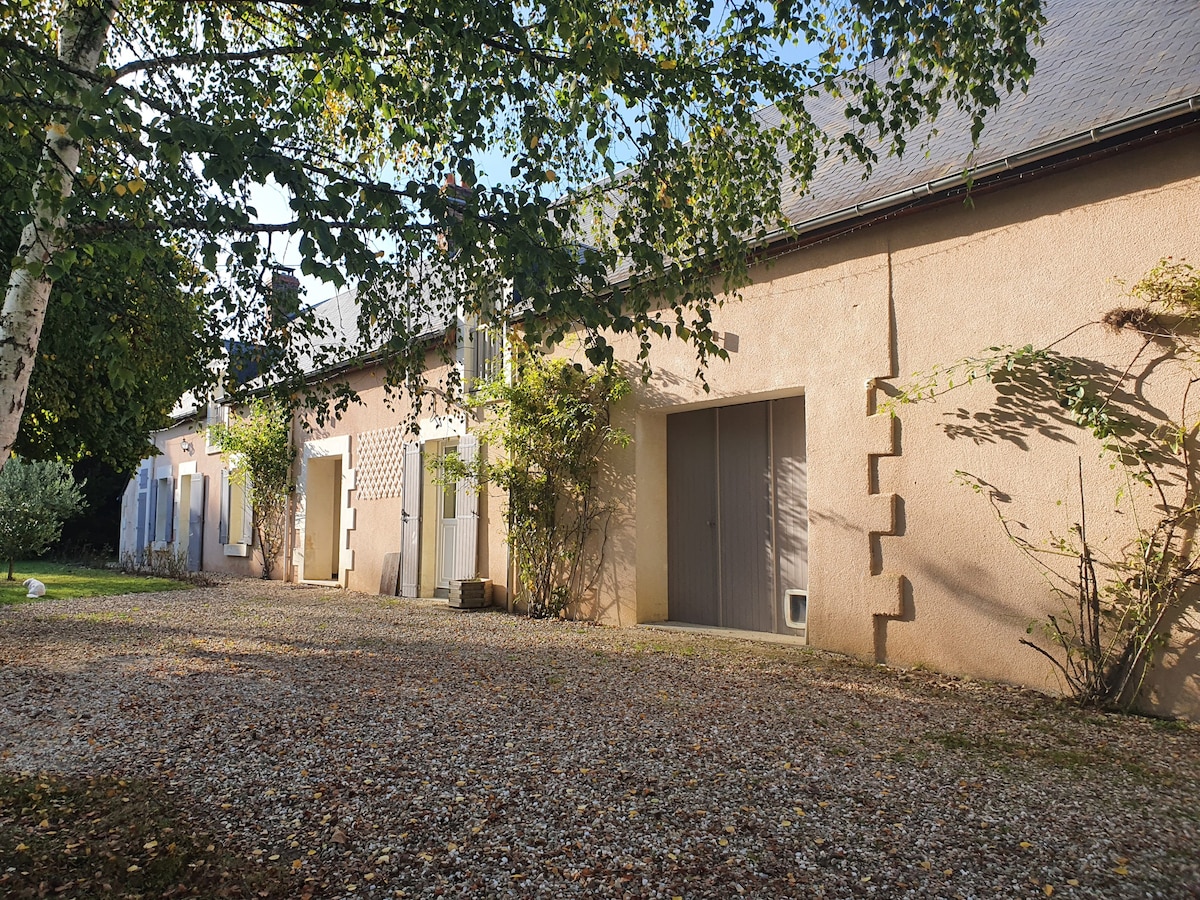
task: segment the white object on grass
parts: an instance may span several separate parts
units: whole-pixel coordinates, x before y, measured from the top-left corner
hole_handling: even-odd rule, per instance
[[[23,586],[26,587],[28,592],[26,596],[29,598],[34,598],[44,596],[46,592],[46,588],[44,584],[38,580],[33,578],[28,578],[23,582]]]

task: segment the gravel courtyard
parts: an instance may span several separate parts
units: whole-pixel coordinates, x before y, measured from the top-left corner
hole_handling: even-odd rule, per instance
[[[917,672],[899,673],[800,648],[638,628],[624,630],[446,609],[444,605],[247,581],[188,591],[0,607],[0,773],[142,779],[231,852],[270,872],[283,897],[1039,897],[1200,897],[1200,730],[1179,724],[1083,713],[1028,692]],[[16,854],[0,861],[10,891],[21,886],[23,860]],[[15,821],[0,808],[0,837]]]

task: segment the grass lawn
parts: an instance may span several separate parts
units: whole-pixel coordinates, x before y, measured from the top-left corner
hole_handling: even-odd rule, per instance
[[[35,577],[46,585],[45,599],[61,599],[148,592],[190,588],[189,584],[168,579],[135,575],[109,570],[84,568],[61,563],[38,561],[18,561],[15,566],[14,581],[6,581],[7,565],[0,569],[0,606],[35,601],[26,599],[26,590],[21,584],[26,578]]]

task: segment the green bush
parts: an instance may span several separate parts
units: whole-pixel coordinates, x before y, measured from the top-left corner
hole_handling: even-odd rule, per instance
[[[69,464],[57,461],[26,460],[13,455],[0,471],[0,558],[8,561],[7,580],[14,580],[14,560],[41,554],[60,537],[63,522],[80,512],[85,506],[80,483],[76,483]]]

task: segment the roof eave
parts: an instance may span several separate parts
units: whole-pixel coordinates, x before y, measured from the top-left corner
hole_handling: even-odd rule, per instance
[[[780,229],[766,236],[760,246],[765,249],[782,242],[791,242],[800,237],[875,216],[921,199],[931,197],[1012,171],[1064,157],[1096,144],[1136,133],[1200,111],[1200,94],[1051,142],[993,160],[957,173],[887,194],[805,220],[788,229]]]

